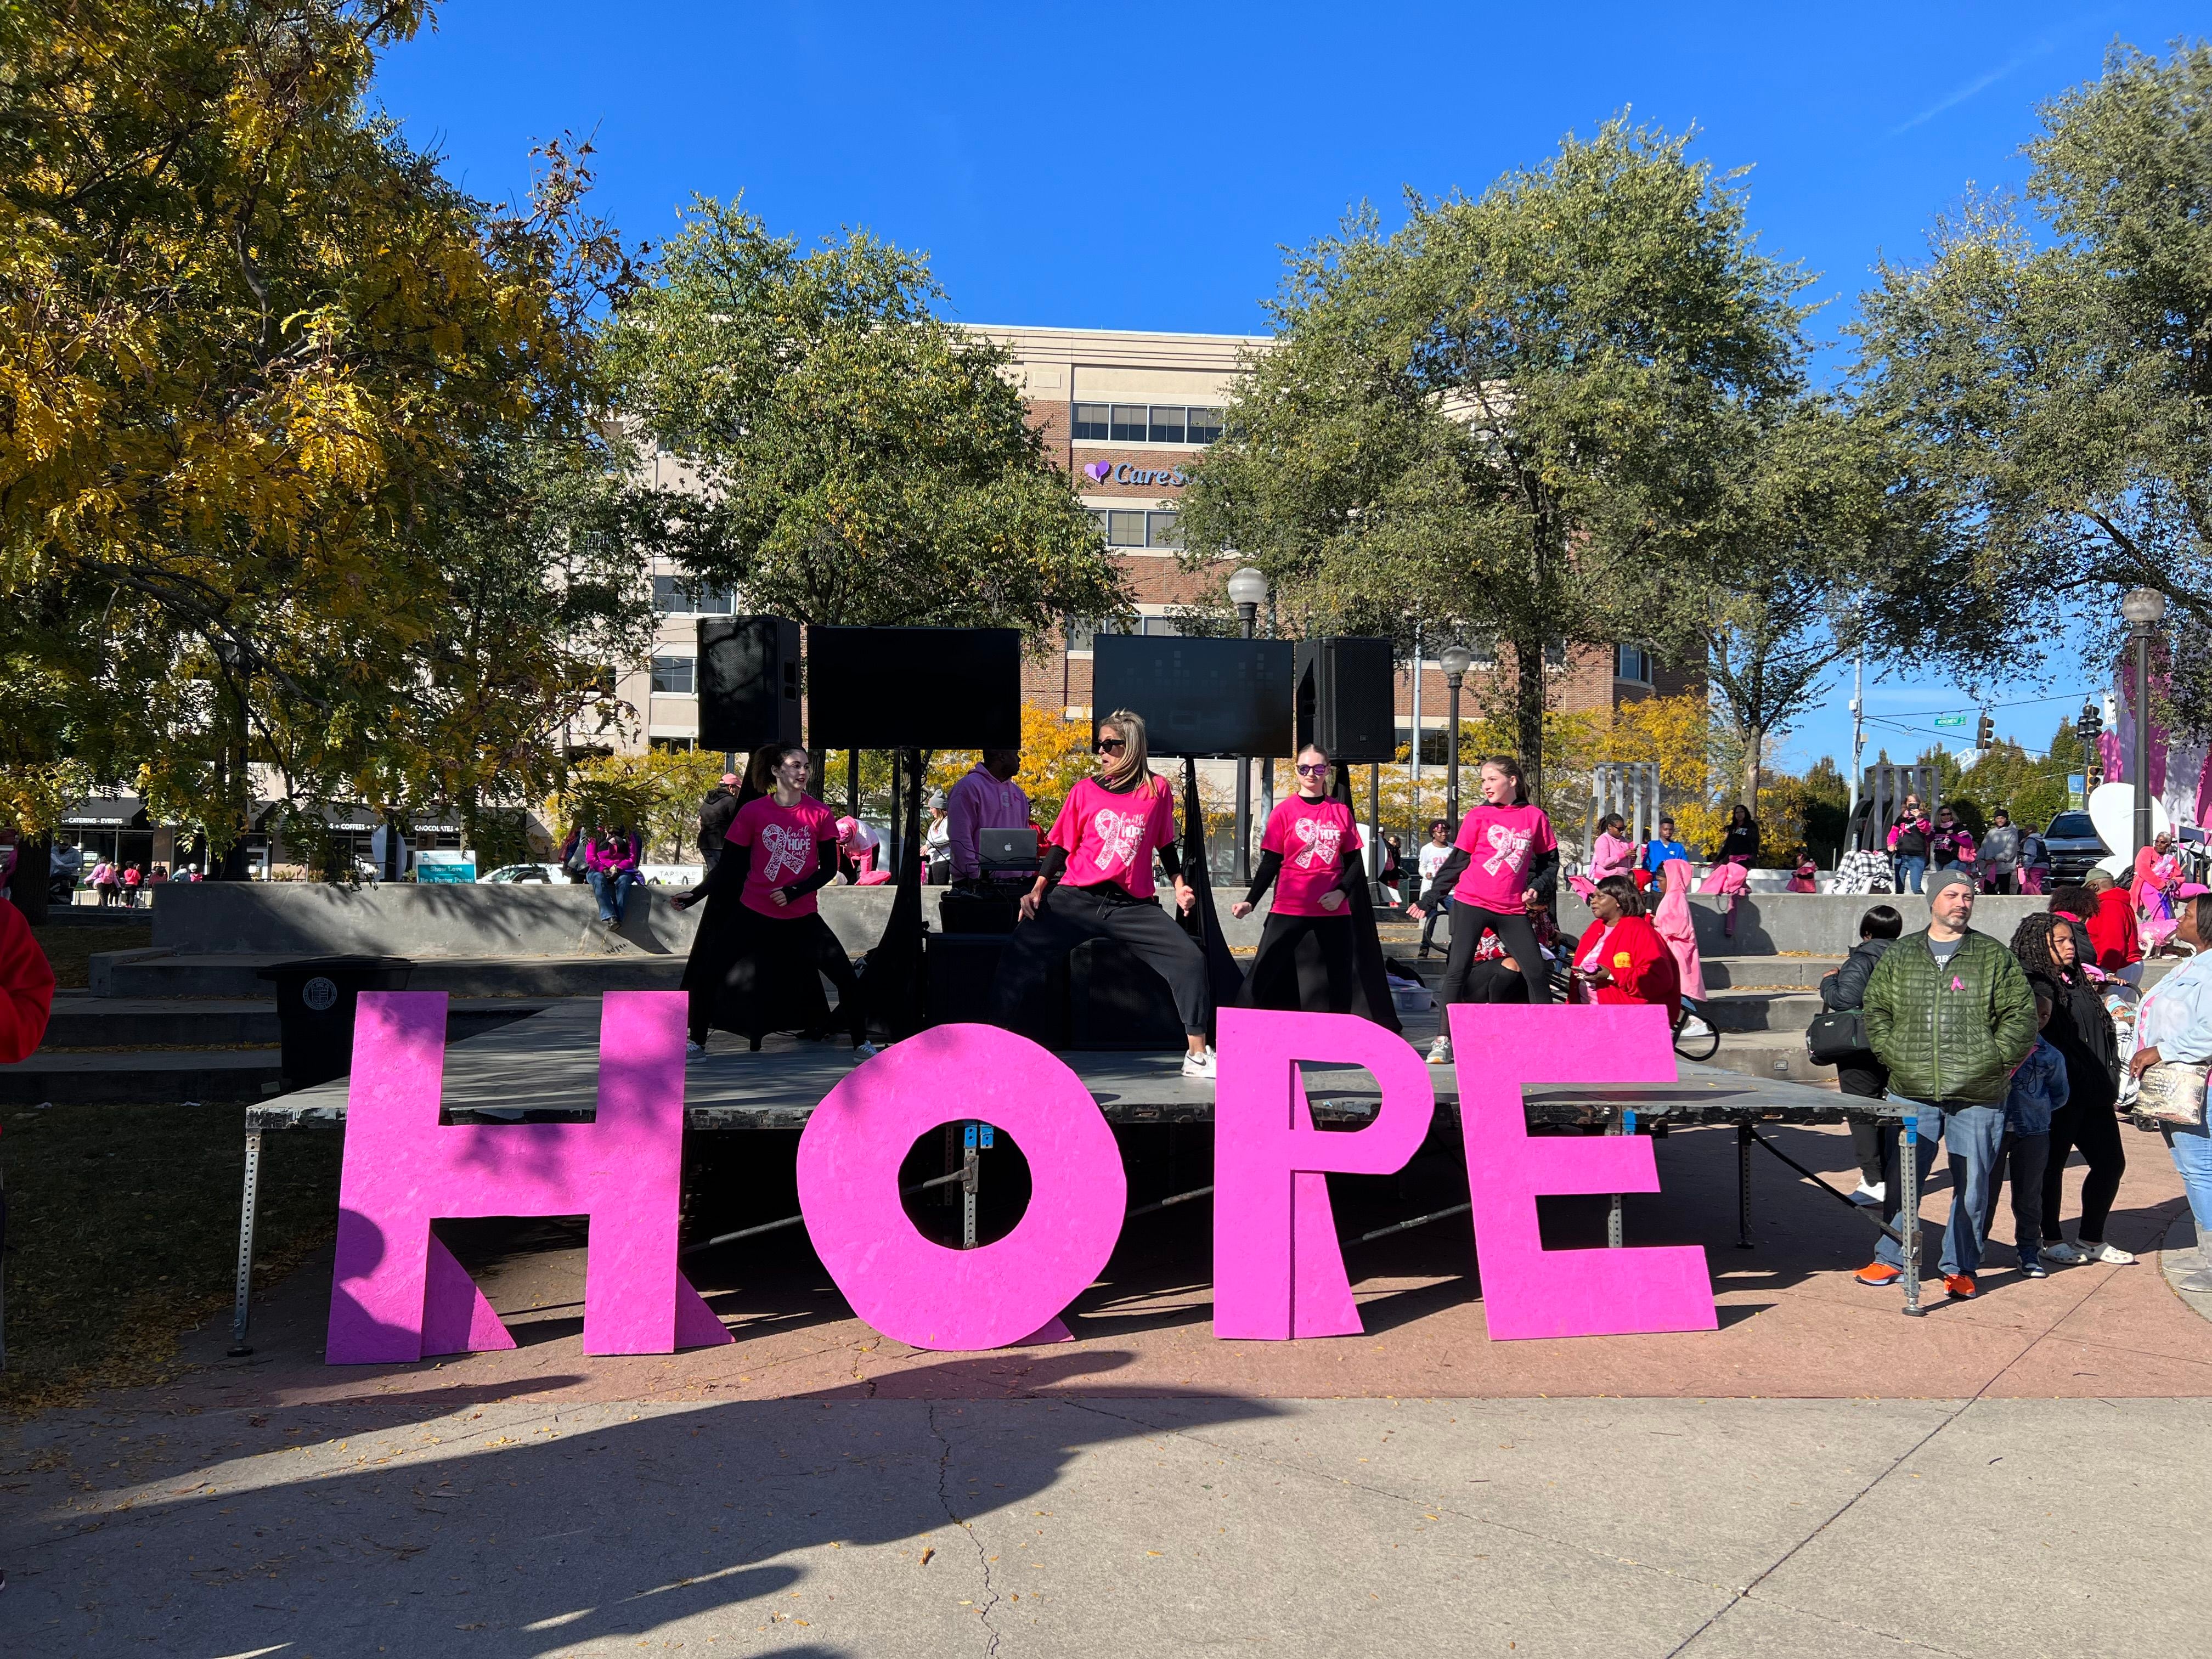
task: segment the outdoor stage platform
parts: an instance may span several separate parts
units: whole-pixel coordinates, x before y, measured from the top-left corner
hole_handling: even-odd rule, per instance
[[[1676,1130],[1727,1126],[1737,1132],[1740,1248],[1751,1248],[1750,1170],[1752,1146],[1761,1146],[1841,1203],[1850,1200],[1757,1133],[1759,1124],[1837,1124],[1849,1120],[1900,1121],[1904,1107],[1784,1081],[1752,1078],[1679,1058],[1674,1083],[1531,1085],[1523,1091],[1529,1124],[1548,1131],[1666,1135]],[[592,1003],[566,1003],[445,1048],[443,1119],[453,1125],[574,1121],[592,1117],[597,1101],[600,1012]],[[686,1131],[713,1133],[802,1129],[816,1105],[854,1066],[845,1039],[798,1042],[775,1038],[759,1053],[746,1053],[740,1038],[717,1032],[713,1042],[727,1048],[686,1060]],[[1180,1076],[1181,1054],[1066,1051],[1058,1054],[1090,1091],[1109,1123],[1120,1127],[1211,1124],[1214,1085]],[[347,1108],[348,1080],[341,1079],[249,1105],[245,1111],[246,1153],[233,1334],[239,1352],[245,1350],[263,1137],[271,1132],[342,1126]],[[1316,1122],[1354,1127],[1373,1118],[1381,1101],[1373,1076],[1359,1067],[1303,1066],[1308,1099]],[[1455,1066],[1431,1066],[1438,1123],[1456,1127],[1460,1106]],[[1918,1313],[1918,1249],[1905,1243],[1906,1312]],[[1903,1158],[1903,1214],[1917,1213],[1916,1161]],[[970,1218],[978,1170],[972,1149],[963,1169],[941,1178],[964,1185]],[[1407,1022],[1407,1041],[1425,1048],[1436,1029],[1433,1015]],[[799,1223],[791,1216],[705,1242],[719,1243]],[[1400,1224],[1413,1226],[1466,1212],[1462,1206]],[[1615,1198],[1608,1243],[1620,1244],[1619,1198]],[[1210,1186],[1166,1201],[1204,1197]]]

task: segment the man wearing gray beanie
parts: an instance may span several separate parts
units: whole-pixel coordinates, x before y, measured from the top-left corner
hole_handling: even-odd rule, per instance
[[[1974,1297],[1989,1185],[2002,1139],[2005,1101],[2012,1073],[2033,1048],[2038,1034],[2037,1007],[2022,969],[2008,949],[1969,926],[1975,899],[1974,878],[1954,865],[1928,876],[1926,890],[1930,915],[1927,929],[1899,939],[1876,963],[1865,986],[1863,1016],[1869,1046],[1889,1072],[1889,1098],[1915,1109],[1918,1121],[1918,1167],[1923,1183],[1939,1139],[1948,1143],[1954,1195],[1940,1262],[1948,1296],[1959,1301]],[[1874,1262],[1856,1276],[1862,1284],[1884,1286],[1899,1277],[1903,1257],[1895,1241],[1884,1236]],[[1884,1129],[1887,1219],[1895,1227],[1901,1199],[1897,1131]]]

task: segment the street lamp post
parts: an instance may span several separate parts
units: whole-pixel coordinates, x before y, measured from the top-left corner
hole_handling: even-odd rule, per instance
[[[1472,653],[1462,644],[1455,641],[1439,653],[1439,663],[1446,676],[1449,698],[1447,816],[1456,836],[1460,819],[1460,697],[1464,678],[1473,662]]]
[[[2133,754],[2134,853],[2138,855],[2152,842],[2152,811],[2148,767],[2149,644],[2154,629],[2165,613],[2167,598],[2157,589],[2139,587],[2124,595],[2120,605],[2121,614],[2129,624],[2134,649],[2134,734]]]
[[[1237,756],[1235,795],[1236,839],[1233,879],[1239,884],[1250,883],[1249,852],[1251,804],[1249,756]],[[1253,639],[1258,607],[1268,599],[1268,585],[1263,572],[1247,565],[1237,570],[1227,580],[1228,592],[1238,612],[1243,638]]]

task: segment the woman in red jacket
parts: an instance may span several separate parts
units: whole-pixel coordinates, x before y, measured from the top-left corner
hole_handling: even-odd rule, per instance
[[[1666,1008],[1670,1029],[1680,1023],[1681,1009],[1680,975],[1671,950],[1649,919],[1644,897],[1626,877],[1611,877],[1600,883],[1588,902],[1595,919],[1573,951],[1572,978],[1577,1000],[1619,1005],[1649,1004]]]

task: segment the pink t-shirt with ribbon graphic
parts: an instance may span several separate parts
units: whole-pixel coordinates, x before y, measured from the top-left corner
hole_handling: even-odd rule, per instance
[[[836,817],[823,803],[807,795],[790,809],[779,805],[771,794],[751,800],[737,813],[727,833],[727,841],[753,849],[739,898],[745,907],[769,917],[789,918],[814,914],[818,907],[815,892],[793,896],[788,903],[779,908],[769,896],[771,889],[788,886],[813,874],[818,869],[818,843],[836,841]]]
[[[1334,798],[1315,801],[1294,795],[1279,803],[1268,818],[1261,843],[1261,851],[1279,854],[1283,861],[1277,877],[1273,913],[1283,915],[1349,917],[1348,905],[1326,908],[1319,900],[1341,881],[1343,854],[1358,850],[1362,844],[1351,810]]]
[[[1079,781],[1069,793],[1047,838],[1048,844],[1063,848],[1069,854],[1064,881],[1072,886],[1088,887],[1112,881],[1139,900],[1154,897],[1153,855],[1157,848],[1174,843],[1176,834],[1171,789],[1164,779],[1154,777],[1128,793],[1115,793],[1089,777]]]
[[[1532,805],[1499,807],[1483,803],[1467,812],[1454,844],[1468,854],[1470,862],[1455,884],[1451,902],[1507,914],[1522,911],[1528,872],[1538,858],[1558,846],[1547,817],[1540,808]]]

